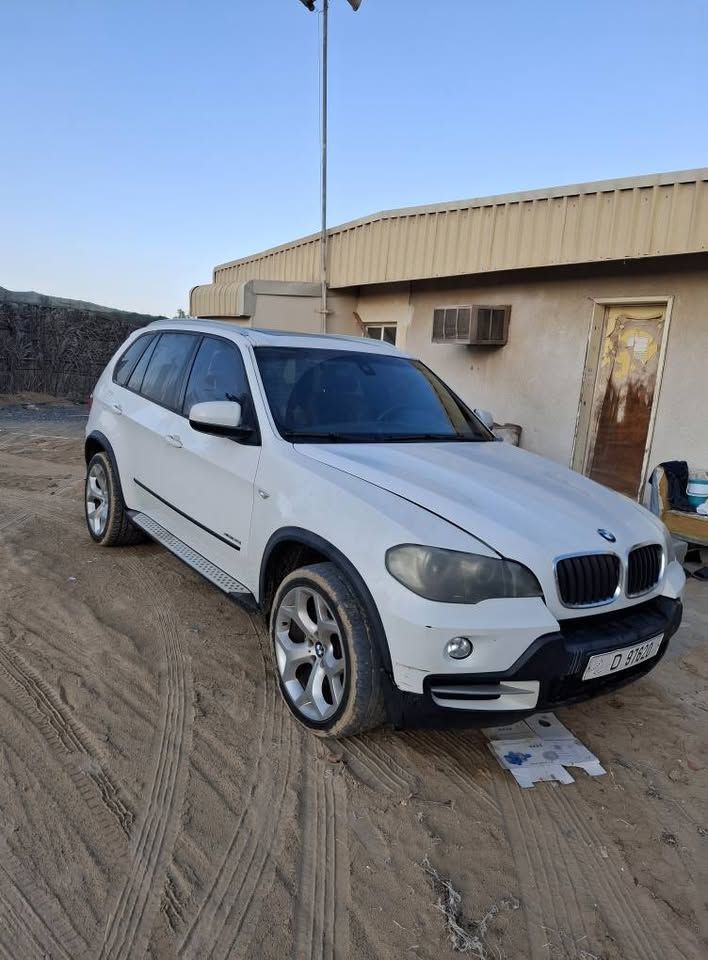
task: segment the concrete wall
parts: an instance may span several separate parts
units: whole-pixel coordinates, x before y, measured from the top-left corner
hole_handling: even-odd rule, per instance
[[[708,268],[621,277],[610,275],[469,286],[442,281],[408,293],[361,289],[358,311],[364,322],[399,321],[398,346],[418,356],[453,386],[470,405],[491,410],[497,422],[517,422],[523,426],[522,446],[570,465],[589,330],[595,299],[674,298],[664,368],[648,467],[666,459],[680,458],[708,467],[708,419],[705,412],[708,395]],[[510,303],[512,307],[509,341],[504,348],[488,349],[431,343],[433,310],[436,306],[475,303]]]

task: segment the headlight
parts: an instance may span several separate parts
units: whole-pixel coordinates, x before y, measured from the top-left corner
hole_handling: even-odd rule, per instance
[[[409,544],[404,544],[389,549],[386,554],[386,566],[389,573],[397,580],[416,594],[427,599],[441,602],[474,604],[483,600],[494,598],[543,597],[539,582],[530,570],[516,562],[432,547]]]

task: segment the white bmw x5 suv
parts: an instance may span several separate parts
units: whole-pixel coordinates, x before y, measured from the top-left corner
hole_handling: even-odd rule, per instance
[[[664,525],[639,505],[559,465],[499,441],[442,381],[417,360],[374,340],[259,331],[212,320],[158,321],[130,336],[98,380],[86,432],[86,521],[91,538],[106,546],[129,544],[147,536],[159,542],[240,603],[259,609],[268,618],[275,670],[284,699],[298,720],[319,735],[345,736],[387,721],[394,724],[476,725],[505,722],[612,689],[647,672],[660,660],[681,620],[684,575]]]

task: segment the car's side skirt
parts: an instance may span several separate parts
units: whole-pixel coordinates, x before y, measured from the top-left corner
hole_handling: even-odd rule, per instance
[[[247,587],[189,546],[152,518],[143,513],[130,511],[131,521],[146,533],[193,569],[219,588],[232,599],[252,609],[258,608],[255,599]]]

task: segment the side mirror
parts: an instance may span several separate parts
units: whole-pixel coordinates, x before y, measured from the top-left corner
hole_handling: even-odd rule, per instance
[[[252,431],[249,427],[242,426],[242,405],[236,401],[212,401],[199,403],[192,406],[189,412],[189,424],[196,431],[219,436],[242,438],[249,435]]]
[[[475,409],[474,413],[479,420],[490,430],[493,430],[494,419],[490,411],[481,409]]]

